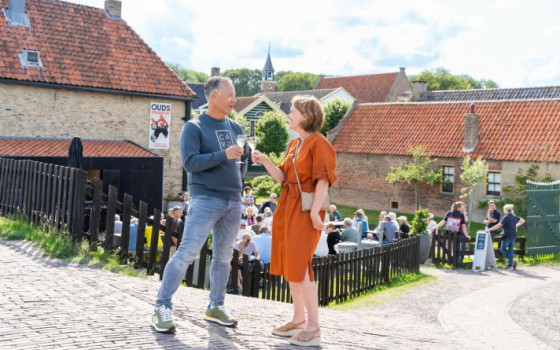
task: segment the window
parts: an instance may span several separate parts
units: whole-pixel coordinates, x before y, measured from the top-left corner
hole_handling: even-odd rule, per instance
[[[251,137],[255,136],[255,129],[256,123],[253,119],[251,122],[250,120],[250,135]]]
[[[453,193],[454,191],[454,167],[452,166],[444,166],[442,167],[442,171],[443,181],[441,191],[447,193]]]
[[[501,194],[501,173],[499,172],[490,172],[489,170],[487,177],[486,191],[487,195],[491,195],[500,196]]]
[[[22,66],[41,67],[42,65],[40,58],[40,55],[38,51],[24,50],[19,54],[18,55]]]
[[[393,211],[398,211],[399,209],[399,202],[394,200],[390,200],[390,210]]]

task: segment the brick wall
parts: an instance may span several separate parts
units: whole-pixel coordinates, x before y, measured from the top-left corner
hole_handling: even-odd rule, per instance
[[[391,199],[399,202],[399,211],[411,213],[415,211],[415,194],[414,185],[402,184],[391,185],[386,182],[385,178],[391,167],[397,167],[409,161],[412,157],[400,156],[378,155],[347,153],[338,153],[337,164],[337,174],[339,179],[330,191],[334,203],[355,207],[378,210],[389,210],[389,203]],[[462,186],[459,175],[462,164],[462,159],[448,158],[441,158],[434,164],[434,168],[438,168],[443,165],[455,166],[455,182],[453,194],[442,193],[439,186],[420,185],[420,205],[437,215],[443,215],[450,208],[452,203],[460,200]],[[482,195],[483,185],[479,186],[474,202],[478,205],[478,201],[486,197]],[[502,170],[501,162],[488,162],[491,170]],[[475,213],[474,220],[481,221],[482,211]]]
[[[74,137],[104,139],[128,139],[148,149],[149,108],[151,102],[172,103],[170,150],[152,150],[164,157],[164,196],[171,194],[175,195],[181,190],[182,172],[179,145],[179,138],[184,123],[182,119],[185,114],[185,103],[181,101],[153,98],[137,97],[100,93],[65,90],[0,83],[0,120],[2,124],[0,135],[11,136]]]

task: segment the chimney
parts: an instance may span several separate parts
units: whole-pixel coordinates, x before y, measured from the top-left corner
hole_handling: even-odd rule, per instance
[[[471,153],[475,149],[480,138],[479,135],[479,115],[475,113],[475,107],[474,103],[471,103],[470,108],[470,112],[464,115],[465,126],[464,137],[464,146],[463,151],[467,153]]]
[[[212,67],[211,70],[211,77],[218,76],[220,76],[220,68],[218,67]]]
[[[104,8],[107,15],[111,18],[116,19],[120,19],[121,17],[121,12],[122,2],[118,0],[105,0],[104,4]]]
[[[412,81],[412,88],[413,100],[416,101],[424,94],[426,93],[427,89],[427,82],[422,80],[414,80],[416,81]]]
[[[26,0],[9,0],[8,4],[8,8],[5,12],[7,18],[10,24],[15,26],[19,25],[23,26],[30,27],[29,18],[25,12],[25,8]]]

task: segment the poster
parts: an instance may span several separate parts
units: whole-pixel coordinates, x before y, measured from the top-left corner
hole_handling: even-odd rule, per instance
[[[165,103],[152,102],[150,105],[149,128],[149,149],[169,149],[170,140],[171,112],[171,104]]]

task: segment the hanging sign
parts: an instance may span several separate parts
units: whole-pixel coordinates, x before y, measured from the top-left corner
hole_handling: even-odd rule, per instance
[[[171,111],[171,104],[165,103],[152,102],[150,105],[149,122],[149,149],[169,149],[170,139]]]

